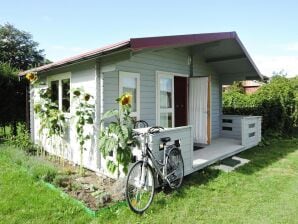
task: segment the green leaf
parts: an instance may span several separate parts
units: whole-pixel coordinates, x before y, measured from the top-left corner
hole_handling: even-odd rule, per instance
[[[120,126],[122,134],[123,134],[123,138],[127,139],[129,135],[129,131],[127,127],[125,126]]]
[[[87,118],[87,124],[93,124],[93,119],[94,118],[91,117]]]
[[[112,116],[117,116],[119,112],[117,111],[119,110],[113,109],[111,110],[110,110],[104,113],[101,119],[101,121],[102,121],[109,118],[114,117]]]
[[[110,172],[113,173],[115,172],[117,167],[115,163],[113,161],[109,160],[107,162],[107,166]]]

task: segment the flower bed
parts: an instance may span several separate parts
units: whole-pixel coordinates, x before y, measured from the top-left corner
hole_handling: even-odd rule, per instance
[[[59,188],[72,197],[82,202],[89,208],[95,211],[103,207],[109,206],[118,202],[124,200],[125,194],[124,187],[121,181],[117,181],[103,175],[98,175],[92,171],[86,170],[83,176],[79,175],[77,171],[77,167],[67,163],[63,167],[57,162],[49,161],[59,170],[57,175],[53,179],[50,183]]]
[[[86,170],[83,176],[79,175],[78,171],[78,167],[66,161],[65,162],[63,167],[57,158],[49,155],[45,156],[36,156],[28,155],[24,152],[15,148],[14,150],[11,150],[11,156],[15,162],[26,170],[37,180],[41,180],[54,186],[73,198],[82,202],[87,207],[94,211],[96,211],[104,207],[111,206],[124,199],[125,189],[123,184],[121,181],[117,181],[103,175],[98,175],[92,171]]]

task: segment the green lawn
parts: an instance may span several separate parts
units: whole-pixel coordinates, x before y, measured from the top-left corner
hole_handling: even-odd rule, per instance
[[[178,191],[167,194],[161,192],[157,194],[149,210],[143,216],[135,215],[125,206],[102,211],[99,217],[93,218],[89,216],[71,200],[62,197],[57,193],[50,190],[30,176],[21,167],[20,162],[14,158],[15,151],[4,145],[0,146],[0,223],[186,223],[294,223],[298,223],[298,139],[275,140],[270,146],[253,148],[239,155],[244,158],[251,159],[250,163],[231,173],[223,173],[209,168],[186,177],[182,188]]]

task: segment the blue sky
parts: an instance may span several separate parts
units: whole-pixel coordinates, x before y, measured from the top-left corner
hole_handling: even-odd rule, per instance
[[[186,34],[210,32],[236,31],[262,73],[269,76],[273,71],[279,71],[283,69],[291,76],[298,74],[298,1],[283,0],[285,1],[254,0],[244,1],[239,0],[213,1],[164,0],[140,1],[104,1],[86,0],[82,1],[74,0],[70,1],[66,0],[36,1],[32,0],[20,1],[12,0],[8,1],[0,0],[0,24],[7,22],[11,23],[18,28],[29,32],[45,51],[47,58],[54,61],[102,46],[134,37]]]

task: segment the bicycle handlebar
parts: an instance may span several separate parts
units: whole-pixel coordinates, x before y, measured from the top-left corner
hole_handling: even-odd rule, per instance
[[[149,127],[148,133],[151,134],[159,133],[161,131],[159,130],[164,130],[164,128],[160,126],[154,126],[150,128]]]
[[[150,127],[146,133],[141,133],[134,131],[133,136],[139,136],[147,134],[155,134],[160,132],[160,130],[164,130],[164,128],[160,126],[152,126],[154,127]]]

